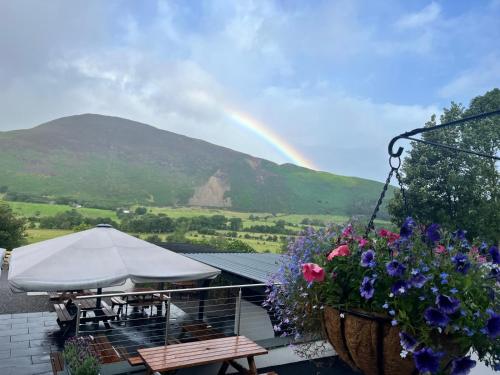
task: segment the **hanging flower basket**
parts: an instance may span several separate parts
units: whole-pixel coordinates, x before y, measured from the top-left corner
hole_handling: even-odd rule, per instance
[[[275,331],[283,336],[291,335],[298,339],[325,336],[343,361],[367,375],[387,375],[442,374],[467,375],[477,363],[471,357],[472,352],[492,368],[500,368],[500,315],[498,311],[500,255],[496,244],[467,240],[465,231],[445,232],[437,225],[419,226],[409,217],[401,228],[399,234],[383,229],[371,238],[358,237],[351,226],[342,229],[333,227],[318,230],[310,229],[289,244],[288,256],[269,285],[267,304],[276,317]],[[312,345],[300,353],[311,358],[317,354],[318,346]]]
[[[391,326],[390,319],[360,312],[343,312],[327,306],[324,311],[324,322],[326,334],[328,339],[341,359],[354,369],[359,370],[367,375],[391,375],[412,374],[415,370],[415,365],[409,357],[403,358],[399,355],[401,351],[399,332],[399,328]]]

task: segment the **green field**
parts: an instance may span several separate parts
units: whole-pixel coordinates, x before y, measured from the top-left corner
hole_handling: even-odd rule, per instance
[[[243,228],[248,228],[255,225],[272,225],[279,220],[287,222],[286,228],[298,232],[302,227],[301,223],[304,218],[312,220],[320,220],[326,224],[331,223],[341,224],[346,222],[350,219],[344,216],[284,214],[273,214],[262,212],[241,212],[219,209],[184,207],[148,207],[148,212],[155,214],[164,214],[172,218],[202,216],[223,215],[228,218],[241,218],[243,222]],[[38,217],[51,216],[76,208],[66,205],[33,203],[23,202],[7,202],[13,209],[16,214],[26,217]],[[259,252],[279,252],[282,247],[281,235],[277,235],[279,241],[270,241],[266,240],[268,236],[273,236],[273,234],[247,232],[241,231],[237,233],[238,239],[247,243]],[[27,243],[33,243],[61,236],[73,232],[69,230],[32,228],[27,231]],[[120,223],[115,211],[109,210],[82,207],[75,209],[85,217],[94,218],[101,217],[110,218]],[[185,235],[190,240],[210,240],[214,235],[202,235],[192,231]],[[377,221],[377,225],[390,226],[390,222]],[[144,239],[151,235],[150,233],[133,234],[138,235]],[[163,241],[170,234],[164,233],[159,235]],[[217,236],[222,236],[228,231],[217,231]],[[264,238],[243,238],[247,235]],[[131,213],[135,210],[135,206],[130,208]],[[259,218],[250,220],[251,215]]]
[[[26,217],[35,216],[39,217],[50,216],[73,209],[74,207],[66,205],[21,202],[7,202],[16,214]],[[105,217],[118,221],[115,211],[82,207],[77,209],[83,216],[91,218]]]

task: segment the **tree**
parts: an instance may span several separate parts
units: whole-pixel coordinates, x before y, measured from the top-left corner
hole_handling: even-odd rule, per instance
[[[10,250],[19,246],[23,244],[26,236],[25,232],[25,228],[26,222],[24,218],[19,218],[15,216],[10,206],[4,203],[0,203],[0,248],[4,248]]]
[[[240,230],[242,227],[243,222],[241,218],[230,218],[229,221],[229,229],[232,231],[240,231]]]
[[[147,208],[140,206],[135,209],[135,214],[139,215],[143,215],[147,213]]]
[[[407,214],[413,216],[417,221],[428,224],[436,222],[451,230],[466,229],[469,237],[480,237],[496,241],[500,240],[500,202],[499,171],[494,160],[457,152],[419,143],[412,142],[412,148],[402,165],[403,183],[407,193],[409,212],[403,209],[401,193],[397,192],[389,205],[389,211],[399,225]],[[500,117],[496,116],[478,121],[473,121],[462,126],[448,128],[422,134],[424,140],[446,144],[458,148],[478,151],[492,156],[500,153]],[[467,109],[453,102],[449,108],[445,108],[440,123],[447,122],[480,113],[496,110],[500,108],[500,89],[495,89],[473,99]],[[428,127],[437,125],[434,114],[426,125]]]

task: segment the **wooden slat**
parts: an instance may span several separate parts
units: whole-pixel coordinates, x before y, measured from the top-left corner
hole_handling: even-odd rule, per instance
[[[266,354],[267,350],[261,347],[252,341],[243,336],[200,341],[192,343],[177,344],[148,349],[139,349],[138,352],[148,367],[155,371],[165,371],[194,366],[227,361],[234,359]]]
[[[64,323],[65,322],[67,322],[73,320],[73,317],[72,317],[64,304],[54,304],[54,308],[59,320]]]
[[[52,352],[51,354],[50,352],[50,357],[53,373],[55,375],[64,370],[64,360],[61,352]]]
[[[185,343],[181,345],[170,345],[166,347],[164,346],[146,349],[141,349],[144,354],[148,354],[160,352],[164,353],[165,348],[169,354],[173,354],[184,353],[188,351],[190,352],[194,351],[198,349],[205,350],[208,348],[228,347],[232,347],[236,345],[242,346],[247,345],[254,345],[252,346],[261,347],[252,341],[242,336],[237,337],[227,337],[219,339],[208,340]]]
[[[262,351],[257,348],[242,348],[236,351],[230,350],[207,351],[204,353],[199,353],[195,355],[175,356],[164,357],[160,355],[160,356],[152,358],[144,358],[147,363],[152,367],[159,366],[164,363],[201,363],[218,362],[222,360],[234,359],[247,357],[250,355],[259,355],[266,354],[268,351]]]
[[[139,356],[134,356],[136,357],[129,357],[128,359],[128,363],[132,366],[136,366],[143,365],[144,363],[143,359]]]

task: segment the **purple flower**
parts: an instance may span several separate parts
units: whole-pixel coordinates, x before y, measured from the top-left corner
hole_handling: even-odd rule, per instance
[[[452,261],[455,265],[455,270],[463,274],[466,274],[471,266],[467,256],[466,255],[461,253],[457,253],[453,258],[452,256]]]
[[[452,314],[456,312],[460,307],[460,302],[458,299],[444,295],[441,294],[436,297],[436,305],[438,306],[440,310],[447,314]]]
[[[391,287],[391,292],[395,295],[402,295],[402,294],[406,293],[409,288],[407,283],[403,280],[397,280]]]
[[[494,313],[496,312],[491,311],[490,313],[490,317],[487,322],[485,328],[486,332],[490,338],[495,338],[499,336],[500,334],[500,314]]]
[[[443,355],[442,353],[435,353],[429,348],[424,348],[414,353],[413,355],[416,368],[417,368],[420,373],[425,373],[427,372],[434,373],[438,372],[440,360]]]
[[[456,239],[460,240],[464,240],[465,238],[466,231],[460,229],[452,233],[453,238]]]
[[[404,273],[406,269],[406,267],[401,264],[396,260],[393,260],[386,264],[386,268],[387,272],[390,276],[397,277],[401,277]]]
[[[441,237],[439,231],[440,230],[440,226],[437,224],[431,224],[426,230],[426,236],[431,242],[435,242],[439,241]]]
[[[365,276],[360,287],[360,292],[361,296],[368,300],[372,298],[374,294],[374,284],[375,280]]]
[[[446,327],[450,319],[449,318],[444,312],[438,309],[432,307],[428,307],[424,312],[424,317],[428,325],[435,327]]]
[[[399,332],[400,342],[401,348],[409,352],[412,352],[415,348],[417,344],[417,342],[413,337],[408,334],[404,332]]]
[[[415,288],[419,289],[423,287],[428,280],[428,278],[424,275],[420,273],[418,274],[413,276],[410,280],[410,285]]]
[[[497,282],[500,282],[500,269],[498,268],[492,268],[490,272],[490,276],[493,278],[495,278]]]
[[[407,238],[411,236],[413,232],[413,230],[416,225],[415,221],[410,217],[407,217],[402,226],[400,230],[400,236],[403,238]]]
[[[376,264],[375,259],[375,254],[374,250],[370,249],[361,254],[361,266],[365,267],[369,267],[371,268],[375,267]]]
[[[492,262],[495,264],[500,264],[500,256],[499,249],[495,246],[491,246],[489,250],[490,251],[488,251],[492,258]]]
[[[466,356],[466,357],[454,359],[452,362],[451,375],[466,375],[470,373],[470,370],[476,366],[476,361],[470,359],[470,356]]]

